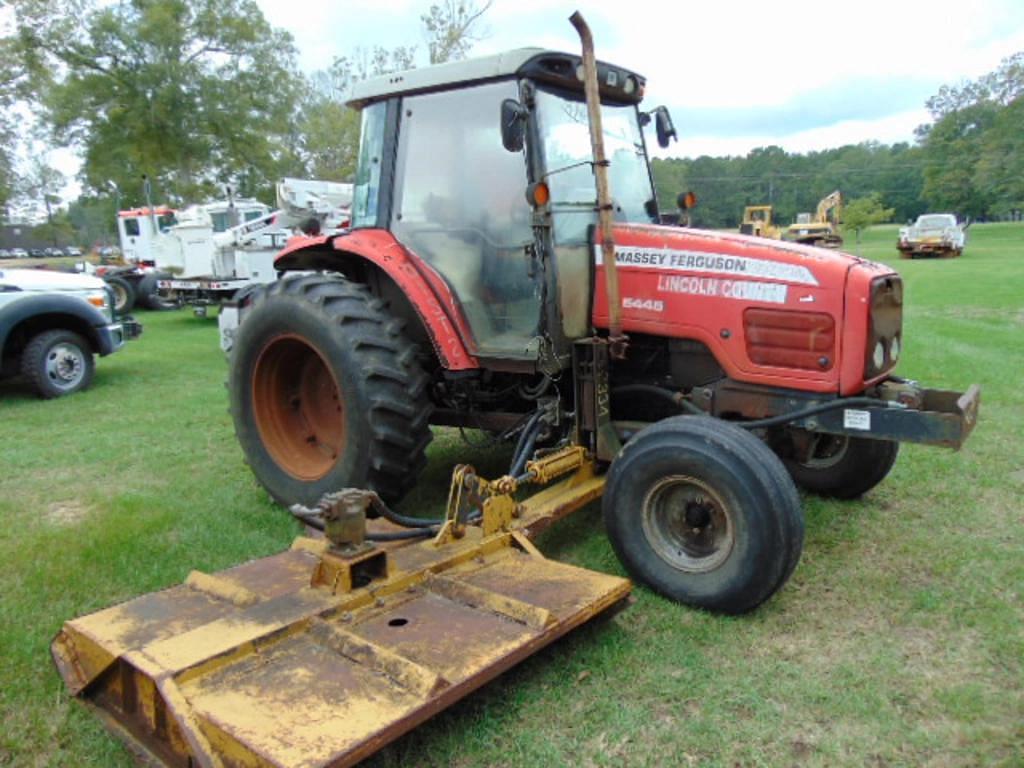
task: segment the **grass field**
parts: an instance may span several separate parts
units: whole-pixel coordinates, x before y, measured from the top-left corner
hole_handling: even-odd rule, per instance
[[[380,753],[369,765],[607,766],[770,765],[933,766],[1024,765],[1024,265],[1024,225],[972,226],[966,254],[956,261],[899,261],[892,226],[866,232],[861,254],[897,266],[906,278],[905,355],[898,373],[936,387],[963,389],[977,381],[983,388],[981,422],[962,453],[906,445],[889,480],[858,502],[842,503],[804,497],[807,531],[803,559],[787,587],[762,609],[743,618],[724,618],[680,607],[637,587],[634,604],[611,620],[580,630]],[[129,766],[129,755],[84,708],[69,700],[48,657],[48,644],[64,620],[181,581],[192,568],[210,571],[283,549],[299,527],[270,503],[245,467],[226,412],[225,364],[217,345],[216,322],[181,313],[144,314],[145,336],[122,353],[99,361],[93,389],[62,401],[38,402],[20,383],[0,382],[0,766]],[[549,557],[621,574],[594,506],[556,527],[538,542]],[[451,464],[467,460],[497,469],[508,457],[497,450],[481,458],[446,431],[434,441],[427,478],[404,507],[440,506]]]

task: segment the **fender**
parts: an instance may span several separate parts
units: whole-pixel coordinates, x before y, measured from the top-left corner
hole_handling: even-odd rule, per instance
[[[448,370],[459,371],[479,368],[479,363],[471,349],[473,338],[457,301],[445,281],[429,266],[403,246],[390,232],[380,229],[361,229],[334,235],[293,238],[275,259],[275,268],[279,271],[310,269],[337,269],[338,261],[361,259],[371,262],[387,274],[400,288],[420,317],[442,364]]]
[[[103,356],[112,352],[108,339],[106,344],[98,329],[106,326],[109,322],[100,311],[79,297],[48,294],[27,295],[12,302],[0,310],[0,350],[2,350],[11,331],[22,322],[33,317],[52,316],[59,315],[73,318],[86,328],[86,335],[93,348]],[[68,330],[82,330],[79,326]]]

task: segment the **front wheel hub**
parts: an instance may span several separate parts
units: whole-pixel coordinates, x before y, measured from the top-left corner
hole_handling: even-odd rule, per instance
[[[727,506],[718,494],[704,482],[693,477],[677,475],[664,478],[647,493],[642,504],[641,526],[647,541],[658,555],[673,568],[690,573],[701,573],[715,570],[727,559],[735,543],[735,529]]]
[[[46,357],[45,367],[47,377],[53,385],[60,389],[69,389],[74,387],[82,380],[85,370],[85,362],[82,351],[72,344],[58,344],[51,348]]]

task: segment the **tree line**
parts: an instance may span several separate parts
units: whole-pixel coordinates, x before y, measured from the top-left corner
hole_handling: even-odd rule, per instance
[[[790,153],[776,146],[754,149],[745,156],[654,160],[652,166],[661,207],[670,208],[680,190],[692,190],[700,200],[690,219],[697,226],[728,228],[738,226],[745,205],[773,204],[777,222],[791,223],[798,212],[814,211],[818,201],[833,190],[840,190],[847,201],[874,198],[900,222],[930,210],[953,212],[964,218],[978,219],[1019,217],[1024,205],[1024,71],[1024,51],[1004,60],[997,69],[974,81],[944,86],[926,102],[933,121],[916,130],[916,142],[885,145],[873,141],[805,154]]]

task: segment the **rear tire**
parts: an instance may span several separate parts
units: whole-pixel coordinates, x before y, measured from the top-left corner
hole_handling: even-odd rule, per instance
[[[670,599],[710,610],[736,614],[752,610],[773,595],[788,579],[800,558],[803,538],[803,521],[799,498],[792,482],[778,458],[759,440],[737,426],[707,417],[681,416],[664,420],[641,431],[623,449],[610,468],[603,503],[604,519],[612,545],[627,570],[637,579]]]
[[[428,380],[418,361],[415,347],[402,333],[402,322],[388,315],[385,305],[364,287],[337,276],[316,275],[284,278],[253,294],[253,303],[239,327],[231,353],[228,385],[236,434],[255,476],[277,502],[314,504],[324,493],[351,486],[375,490],[388,503],[398,502],[413,486],[426,461],[424,451],[431,438],[428,421],[431,409],[426,393]]]
[[[113,305],[114,311],[117,315],[123,315],[130,311],[134,307],[136,299],[136,294],[134,289],[128,281],[121,277],[115,276],[105,278],[106,283],[113,293],[114,299]]]
[[[855,499],[878,485],[890,472],[898,456],[899,443],[895,442],[843,436],[820,435],[818,445],[814,448],[812,457],[806,462],[798,462],[792,459],[783,459],[784,464],[795,482],[801,487],[816,494],[842,499]]]
[[[167,279],[169,275],[164,274],[148,273],[139,281],[136,293],[138,303],[148,309],[155,311],[165,311],[179,308],[179,304],[172,299],[165,298],[160,296],[157,284],[159,279]]]
[[[68,330],[56,329],[40,333],[31,340],[22,353],[22,373],[42,399],[51,399],[86,389],[93,379],[95,365],[92,350],[87,341],[78,334]]]

